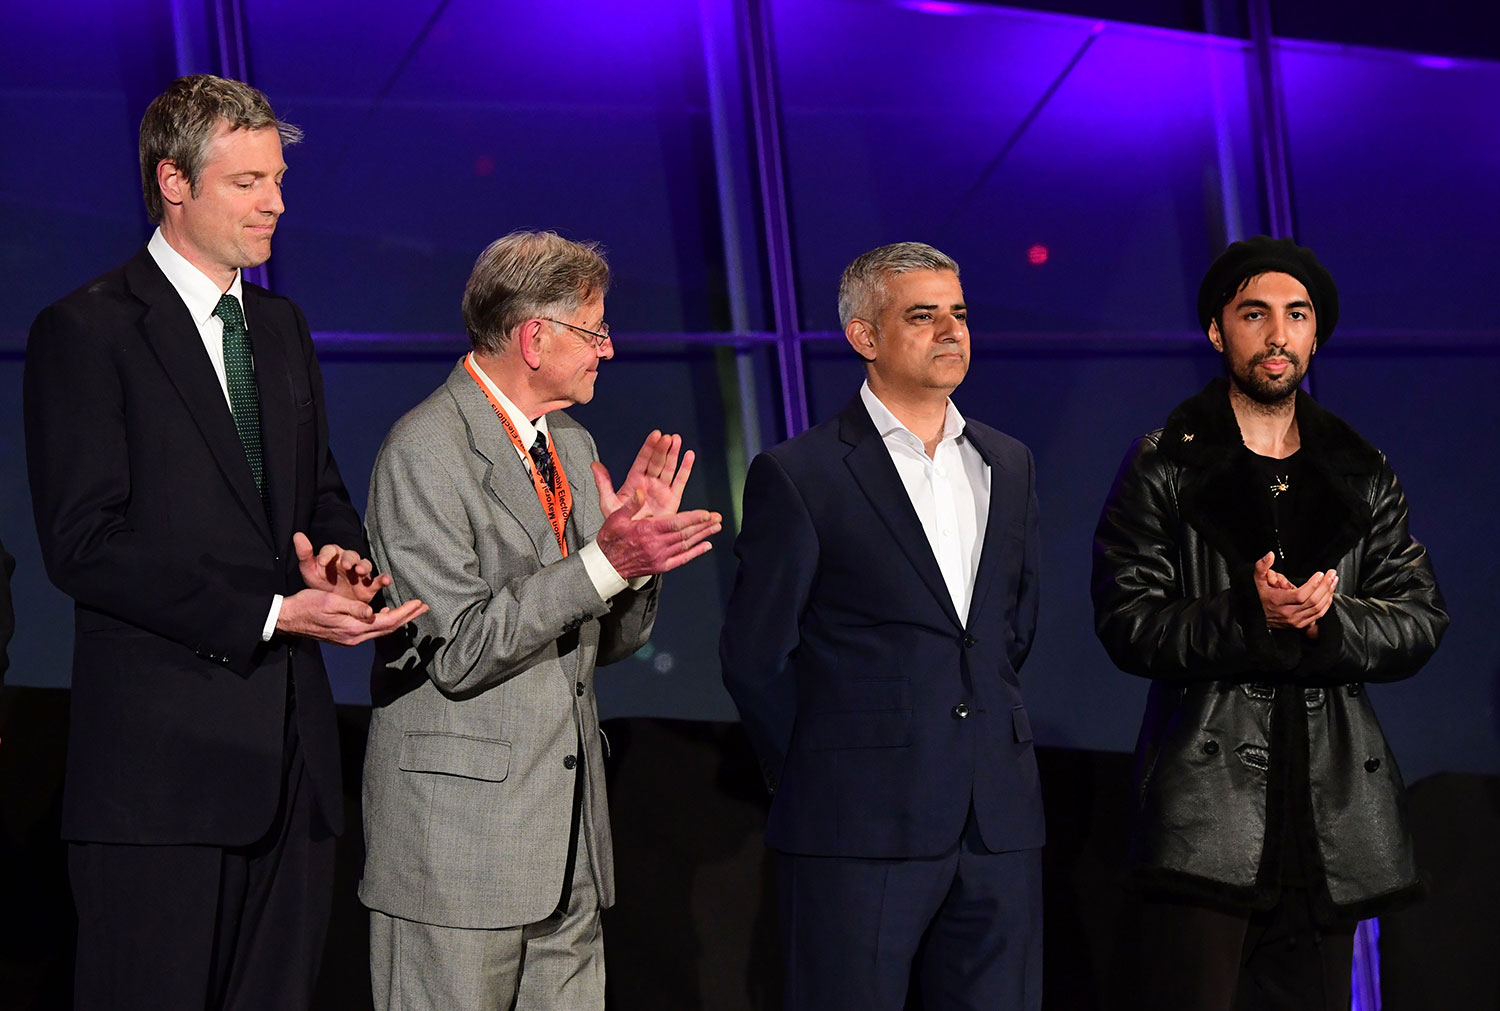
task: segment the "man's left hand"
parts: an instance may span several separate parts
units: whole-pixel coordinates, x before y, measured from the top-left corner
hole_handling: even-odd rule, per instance
[[[639,517],[672,515],[678,511],[686,484],[691,474],[695,457],[693,451],[681,452],[682,440],[680,435],[653,430],[643,443],[622,485],[615,490],[604,466],[597,462],[591,464],[600,493],[600,504],[605,519],[622,506],[637,500],[637,492],[642,503],[635,515]]]
[[[325,545],[314,555],[310,539],[304,533],[298,532],[293,534],[293,546],[304,583],[309,588],[333,593],[367,604],[385,587],[391,584],[391,577],[385,574],[375,575],[372,563],[355,552],[333,544]]]

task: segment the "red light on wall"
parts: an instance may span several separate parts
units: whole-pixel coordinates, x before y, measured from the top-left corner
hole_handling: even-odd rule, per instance
[[[480,177],[484,177],[492,175],[497,165],[493,156],[482,155],[476,158],[474,164],[474,175]]]
[[[1045,264],[1049,257],[1049,251],[1046,246],[1039,243],[1029,247],[1026,254],[1029,263],[1035,266],[1039,266]]]

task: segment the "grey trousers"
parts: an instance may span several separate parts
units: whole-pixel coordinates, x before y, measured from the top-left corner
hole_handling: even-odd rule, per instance
[[[537,923],[503,929],[469,929],[438,926],[397,918],[371,909],[370,950],[374,1011],[603,1011],[605,971],[598,891],[586,844],[576,846],[574,871],[566,908]]]

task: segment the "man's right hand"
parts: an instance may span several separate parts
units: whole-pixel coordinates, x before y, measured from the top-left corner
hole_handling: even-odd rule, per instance
[[[610,514],[597,534],[596,542],[620,577],[627,580],[667,572],[709,551],[713,545],[706,539],[722,530],[722,514],[702,510],[674,513],[663,516],[646,516],[643,490],[637,489],[633,498]]]
[[[1300,586],[1295,586],[1284,576],[1272,568],[1275,562],[1275,552],[1269,552],[1256,562],[1254,578],[1268,627],[1299,629],[1313,638],[1317,637],[1316,622],[1329,610],[1338,581],[1337,571],[1332,569],[1316,573]]]
[[[344,646],[352,646],[370,639],[386,635],[426,612],[429,608],[419,600],[409,601],[397,608],[383,608],[377,612],[367,603],[326,590],[305,589],[284,598],[276,623],[276,631],[280,634],[296,635]]]

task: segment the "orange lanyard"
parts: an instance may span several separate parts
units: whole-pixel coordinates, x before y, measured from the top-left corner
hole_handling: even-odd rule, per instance
[[[547,445],[558,487],[555,491],[549,487],[534,465],[528,468],[539,502],[544,510],[563,556],[569,555],[564,529],[572,508],[571,490],[553,441],[548,438]],[[518,452],[524,457],[530,457],[513,423],[476,370],[471,356],[465,356],[464,362],[467,370],[486,397]]]

